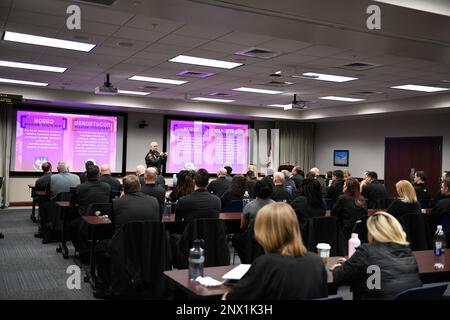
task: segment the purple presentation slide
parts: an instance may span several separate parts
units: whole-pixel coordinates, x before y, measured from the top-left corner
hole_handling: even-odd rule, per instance
[[[117,128],[117,117],[111,116],[104,116],[25,111],[17,110],[16,138],[15,171],[41,171],[41,164],[48,161],[52,163],[55,171],[58,161],[66,161],[72,172],[81,172],[85,170],[84,163],[88,160],[92,160],[95,164],[100,165],[105,163],[111,165],[111,171],[116,171],[116,150]]]
[[[233,169],[233,173],[244,173],[247,171],[248,153],[248,135],[249,125],[244,124],[213,123],[197,121],[175,120],[169,120],[169,144],[167,168],[167,172],[172,173],[176,173],[184,169],[187,164],[193,164],[197,169],[202,168],[206,169],[211,173],[216,173],[219,169],[225,165],[230,165]]]

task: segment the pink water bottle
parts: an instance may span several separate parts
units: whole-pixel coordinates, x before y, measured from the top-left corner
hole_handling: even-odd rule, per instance
[[[352,256],[356,249],[361,243],[361,242],[358,237],[358,235],[357,233],[353,233],[352,232],[351,237],[348,242],[348,260]]]

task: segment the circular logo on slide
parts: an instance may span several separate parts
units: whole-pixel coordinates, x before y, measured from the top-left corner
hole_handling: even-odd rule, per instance
[[[42,171],[42,164],[49,161],[47,157],[35,157],[34,163],[33,166],[35,171]]]

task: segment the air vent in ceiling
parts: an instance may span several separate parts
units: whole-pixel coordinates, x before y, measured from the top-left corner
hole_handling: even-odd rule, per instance
[[[175,74],[179,76],[198,78],[206,78],[211,76],[215,74],[214,73],[208,72],[203,72],[187,70],[185,70]]]
[[[290,82],[280,81],[273,80],[265,83],[260,84],[263,85],[277,87],[282,87],[290,85],[294,84],[292,83],[294,82]]]
[[[74,0],[72,1],[77,2],[87,4],[103,6],[111,6],[116,2],[119,0]]]
[[[361,92],[357,92],[351,93],[351,95],[366,96],[371,96],[376,95],[383,94],[383,92],[367,91],[359,91]]]
[[[208,95],[211,95],[209,96],[224,97],[231,97],[237,95],[233,93],[219,92],[215,92]]]
[[[250,48],[240,51],[233,53],[236,55],[251,57],[265,59],[269,59],[277,56],[281,54],[281,52],[277,52],[266,49],[258,48],[252,47],[254,48]]]
[[[336,67],[339,68],[347,70],[360,71],[371,69],[374,68],[381,66],[380,64],[376,64],[364,62],[360,62],[356,61],[358,62],[354,62],[347,64],[339,66]]]

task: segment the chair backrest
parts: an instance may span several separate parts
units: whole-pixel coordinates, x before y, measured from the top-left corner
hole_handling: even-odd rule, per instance
[[[112,208],[112,204],[110,203],[94,203],[89,205],[88,205],[85,215],[94,215],[96,211],[100,211],[100,215],[111,215]]]
[[[359,240],[360,238],[361,243],[367,243],[368,241],[368,237],[367,220],[368,217],[366,216],[362,216],[355,224],[352,233],[357,233],[358,235]]]
[[[327,243],[331,245],[331,256],[345,256],[345,247],[343,235],[337,217],[332,216],[326,217],[315,217],[308,220],[307,225],[305,229],[307,229],[307,247],[309,251],[315,252],[317,251],[316,246],[319,243]]]
[[[333,202],[331,198],[325,198],[324,200],[325,202],[326,210],[331,210],[333,205]]]
[[[432,207],[431,202],[432,202],[431,199],[427,198],[422,198],[424,199],[418,199],[418,201],[420,204],[422,209],[430,208]]]
[[[433,237],[433,233],[430,226],[431,225],[430,216],[426,214],[405,214],[398,219],[402,226],[407,236],[407,239],[410,244],[411,250],[415,251],[420,250],[430,250],[433,246],[432,241]]]
[[[234,200],[230,202],[223,208],[223,212],[242,212],[243,210],[243,201],[241,200]]]
[[[164,298],[167,292],[167,285],[162,273],[163,271],[171,269],[171,256],[169,236],[163,223],[159,221],[133,221],[124,225],[114,236],[111,243],[111,282],[113,293],[117,295],[142,295],[153,298]]]
[[[439,284],[437,285],[430,285],[425,287],[421,287],[409,289],[401,292],[393,299],[395,300],[438,300],[442,299],[442,297],[447,288],[448,284]]]
[[[255,238],[254,231],[254,222],[251,222],[248,226],[245,232],[235,235],[232,242],[233,246],[237,252],[242,264],[250,264],[258,257],[263,254],[264,254],[264,250],[260,244],[259,244]]]

